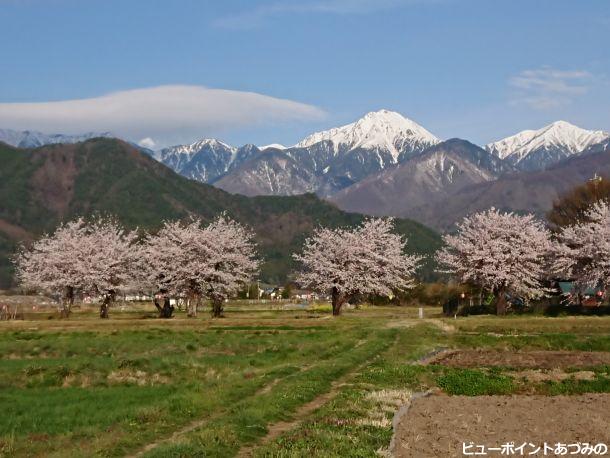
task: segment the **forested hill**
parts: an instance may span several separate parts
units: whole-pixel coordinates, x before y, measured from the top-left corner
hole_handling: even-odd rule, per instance
[[[291,253],[299,249],[303,240],[317,226],[342,226],[355,224],[364,219],[363,215],[344,212],[311,194],[292,196],[247,197],[228,193],[208,185],[186,179],[128,144],[117,139],[97,138],[82,143],[53,145],[34,149],[19,149],[0,143],[0,286],[10,286],[12,276],[9,258],[19,241],[32,239],[44,232],[53,230],[60,222],[78,216],[98,213],[115,215],[127,226],[153,231],[160,226],[163,220],[197,216],[207,221],[224,211],[230,216],[252,228],[256,232],[264,262],[261,277],[264,282],[283,282],[292,268]],[[410,252],[430,254],[441,244],[438,234],[422,225],[411,220],[397,220],[397,230],[409,237]],[[431,272],[428,265],[423,274]]]

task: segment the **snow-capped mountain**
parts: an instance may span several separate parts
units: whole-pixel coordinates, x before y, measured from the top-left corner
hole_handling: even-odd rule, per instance
[[[261,151],[254,145],[247,144],[238,149],[215,139],[203,139],[189,145],[179,145],[166,148],[154,153],[153,157],[180,174],[189,178],[208,183],[212,183],[221,176],[225,174],[232,168],[240,164]]]
[[[112,134],[108,132],[93,132],[77,135],[51,134],[47,134],[35,131],[20,131],[8,129],[0,129],[0,141],[15,147],[22,148],[34,148],[50,144],[68,144],[80,142],[99,137],[113,138]]]
[[[345,154],[352,150],[361,149],[375,151],[385,155],[388,153],[391,163],[397,163],[406,156],[411,155],[439,142],[439,139],[418,124],[396,112],[385,110],[380,110],[375,112],[370,112],[356,122],[340,127],[312,134],[297,144],[296,147],[305,148],[321,143],[327,143],[330,150],[336,155]]]
[[[564,121],[558,121],[538,130],[526,130],[501,140],[486,145],[486,149],[493,154],[507,161],[522,170],[542,170],[568,157],[580,154],[592,146],[610,138],[608,132],[586,130]]]
[[[407,159],[438,143],[438,139],[421,126],[397,113],[386,110],[366,114],[363,118],[351,124],[311,135],[292,147],[275,144],[258,147],[252,145],[236,148],[214,139],[205,139],[192,144],[170,147],[154,154],[157,159],[184,176],[208,183],[214,183],[222,177],[227,176],[222,182],[222,187],[228,191],[253,195],[257,193],[270,194],[297,194],[306,191],[314,191],[321,195],[328,196],[370,175]],[[249,161],[266,151],[272,151],[278,154],[262,157],[260,162]],[[271,177],[275,173],[279,173],[279,177]],[[262,181],[257,183],[257,177]]]
[[[329,196],[359,181],[368,176],[404,161],[420,153],[441,141],[421,126],[397,113],[385,110],[375,112],[370,112],[356,122],[337,128],[312,134],[285,152],[299,163],[311,169],[314,174],[319,177],[317,193],[324,196]]]

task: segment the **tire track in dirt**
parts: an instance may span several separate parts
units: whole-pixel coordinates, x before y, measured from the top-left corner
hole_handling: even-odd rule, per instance
[[[266,435],[256,443],[242,447],[236,455],[239,458],[245,458],[252,457],[256,449],[269,443],[278,438],[283,434],[293,429],[305,420],[318,409],[333,399],[338,394],[339,390],[365,368],[369,366],[372,362],[380,357],[381,352],[368,359],[332,382],[330,389],[326,392],[321,394],[312,400],[297,409],[290,420],[278,422],[268,426]],[[397,335],[393,343],[384,350],[384,352],[396,345],[398,339]]]
[[[127,458],[138,458],[162,445],[176,442],[178,439],[187,434],[203,427],[207,424],[221,417],[227,413],[229,409],[222,409],[206,417],[198,419],[175,431],[168,437],[154,441],[145,445],[133,454],[127,456]],[[270,392],[279,382],[289,377],[302,372],[312,366],[306,365],[299,369],[296,373],[287,375],[283,377],[273,379],[248,397],[253,397]]]

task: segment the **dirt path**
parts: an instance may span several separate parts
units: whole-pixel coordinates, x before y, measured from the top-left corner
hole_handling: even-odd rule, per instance
[[[381,355],[377,354],[365,361],[331,383],[330,389],[297,409],[294,413],[291,420],[278,422],[268,426],[268,433],[255,444],[244,446],[238,452],[237,457],[252,457],[255,449],[276,439],[284,433],[294,428],[310,415],[335,397],[343,386]],[[204,426],[208,423],[227,413],[225,408],[207,417],[194,421],[174,432],[168,437],[149,443],[127,458],[135,458],[140,457],[161,445],[174,442],[185,435]],[[283,379],[291,375],[280,378],[276,378],[258,390],[253,396],[268,393]],[[398,335],[395,340],[385,351],[395,346],[398,340]],[[312,367],[308,365],[303,367],[299,373]]]
[[[143,456],[147,452],[151,451],[161,445],[174,442],[180,437],[199,428],[200,428],[209,422],[219,417],[226,412],[223,410],[204,418],[192,422],[180,429],[175,431],[171,436],[150,443],[146,445],[134,454],[128,456],[128,458],[134,458]]]
[[[351,379],[374,361],[379,355],[374,356],[334,381],[332,382],[330,390],[322,394],[300,407],[295,411],[291,420],[278,422],[267,427],[268,431],[266,435],[255,444],[242,447],[236,456],[240,458],[252,457],[255,449],[271,442],[294,428],[318,409],[334,398],[338,393],[341,387],[345,386]]]
[[[305,418],[334,397],[342,386],[346,385],[347,381],[370,364],[374,360],[380,356],[376,354],[374,357],[361,364],[333,382],[329,391],[324,393],[297,409],[291,421],[279,422],[269,426],[267,435],[258,443],[250,446],[246,446],[241,448],[237,456],[244,457],[249,457],[258,446],[263,445],[275,439],[285,432],[287,432],[298,424]],[[168,437],[149,443],[133,454],[128,456],[128,458],[135,458],[140,457],[147,453],[164,444],[168,444],[176,441],[185,435],[191,432],[203,427],[210,422],[226,414],[226,409],[222,409],[211,415],[194,421],[183,427],[175,431]],[[284,377],[274,379],[270,382],[258,390],[253,396],[264,394],[270,392],[281,380],[295,374],[291,374]],[[305,365],[298,373],[299,373],[312,367],[309,365]]]
[[[198,419],[175,431],[168,437],[149,443],[133,454],[128,456],[128,458],[135,458],[140,457],[161,445],[174,442],[183,436],[204,426],[210,422],[218,418],[227,413],[227,409],[222,409],[206,417]],[[290,374],[283,377],[274,379],[255,392],[252,396],[258,396],[269,392],[282,380],[295,374]],[[302,367],[297,373],[299,373],[311,367],[307,365]]]

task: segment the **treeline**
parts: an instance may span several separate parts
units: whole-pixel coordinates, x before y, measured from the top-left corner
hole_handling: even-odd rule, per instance
[[[60,315],[68,317],[77,294],[101,297],[100,318],[108,318],[110,306],[121,289],[154,292],[154,303],[161,317],[170,318],[173,312],[170,297],[187,298],[189,316],[196,316],[197,304],[209,299],[213,317],[222,316],[223,303],[255,278],[260,265],[253,233],[242,225],[222,215],[206,227],[197,219],[186,222],[169,221],[156,233],[139,237],[136,231],[127,231],[113,218],[99,218],[89,222],[81,218],[62,225],[54,233],[44,236],[28,247],[23,247],[14,258],[17,278],[22,287],[46,292],[60,297]],[[306,242],[302,252],[294,257],[301,263],[302,269],[294,273],[297,282],[303,286],[332,294],[334,314],[339,314],[343,305],[356,295],[369,294],[389,295],[393,290],[411,288],[415,283],[414,274],[421,257],[404,254],[406,239],[392,232],[393,219],[372,219],[353,229],[320,229]]]
[[[53,233],[20,250],[14,258],[18,281],[22,286],[61,296],[60,314],[67,317],[77,294],[101,297],[100,317],[107,318],[110,306],[121,289],[154,292],[155,304],[161,317],[172,317],[171,297],[187,298],[189,316],[195,316],[201,300],[211,301],[212,316],[222,316],[224,301],[235,296],[258,275],[260,260],[253,234],[248,228],[223,215],[205,226],[198,220],[165,222],[157,233],[141,236],[135,231],[127,231],[113,218],[99,218],[89,222],[81,218],[62,225]],[[445,245],[435,255],[438,269],[463,284],[467,284],[494,296],[498,315],[508,312],[508,297],[518,297],[526,301],[550,294],[549,281],[554,278],[573,279],[577,292],[592,286],[606,290],[610,277],[610,208],[607,200],[601,199],[574,211],[568,225],[552,231],[535,216],[501,212],[493,208],[467,217],[458,225],[457,232],[443,237]],[[318,229],[293,256],[300,268],[291,274],[297,284],[331,296],[333,314],[339,315],[344,304],[363,297],[389,297],[416,286],[416,273],[423,257],[405,254],[408,239],[394,233],[394,221],[390,218],[372,218],[353,228]]]

